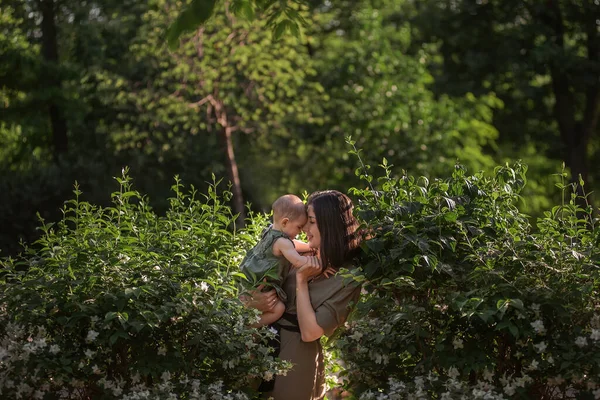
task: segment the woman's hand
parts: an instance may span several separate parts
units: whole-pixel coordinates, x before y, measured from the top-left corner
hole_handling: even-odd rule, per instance
[[[312,277],[318,275],[322,272],[322,268],[320,259],[316,256],[308,257],[309,262],[299,268],[296,274],[297,281],[305,282]]]
[[[330,267],[328,267],[323,273],[323,275],[327,278],[328,278],[336,274],[337,272],[334,268]]]
[[[248,307],[254,308],[261,312],[265,312],[272,311],[273,307],[277,304],[278,300],[277,294],[275,290],[270,290],[266,292],[263,292],[264,285],[259,285],[257,289],[241,297],[241,301]]]

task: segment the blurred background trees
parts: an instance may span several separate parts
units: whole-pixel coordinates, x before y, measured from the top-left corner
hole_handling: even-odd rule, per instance
[[[74,1],[70,0],[0,0],[0,247],[2,256],[19,251],[19,239],[35,240],[36,212],[49,221],[58,219],[63,202],[69,197],[74,181],[79,181],[84,199],[99,205],[110,203],[109,193],[118,187],[112,178],[128,165],[137,189],[149,195],[152,206],[162,213],[174,175],[202,190],[212,174],[232,182],[233,208],[242,215],[245,203],[264,211],[280,193],[329,188],[344,190],[361,184],[354,172],[357,162],[349,156],[345,136],[352,135],[366,164],[378,165],[384,157],[394,166],[431,178],[448,175],[457,159],[473,173],[518,158],[530,166],[521,208],[535,216],[551,204],[555,193],[553,177],[564,161],[575,179],[580,173],[586,180],[586,192],[600,179],[594,166],[600,155],[598,150],[600,6],[598,0],[510,1],[488,0],[417,1],[405,0],[352,0],[332,2],[277,3],[281,14],[304,24],[286,24],[254,10],[252,2],[218,2],[207,24],[182,36],[177,49],[167,49],[165,32],[188,3],[169,0]]]

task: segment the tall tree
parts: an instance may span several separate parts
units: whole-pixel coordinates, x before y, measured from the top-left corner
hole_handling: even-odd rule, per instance
[[[425,48],[411,54],[411,24],[409,20],[397,24],[393,19],[399,7],[412,7],[409,1],[379,1],[375,4],[371,1],[350,0],[325,5],[315,2],[306,36],[306,43],[314,57],[318,73],[315,78],[324,88],[329,100],[322,103],[325,122],[298,127],[303,148],[293,162],[298,164],[291,170],[305,178],[314,188],[355,184],[363,184],[354,176],[356,160],[347,156],[349,148],[345,141],[345,136],[352,136],[361,152],[364,162],[373,166],[380,164],[384,158],[399,169],[432,177],[445,175],[458,160],[474,171],[493,168],[494,163],[493,148],[497,132],[491,124],[494,109],[503,105],[493,94],[470,95],[453,98],[446,96],[436,97],[429,87],[433,80],[427,68],[436,53]]]
[[[438,91],[460,94],[468,90],[476,92],[493,90],[509,107],[496,115],[495,122],[505,142],[521,143],[533,140],[542,148],[553,142],[547,135],[555,135],[560,146],[547,146],[547,155],[562,158],[571,171],[572,181],[577,182],[579,176],[591,183],[600,176],[590,171],[589,158],[593,150],[590,142],[598,140],[598,120],[600,115],[600,7],[597,0],[548,0],[544,1],[518,0],[490,0],[480,1],[460,0],[456,1],[428,1],[420,4],[421,11],[416,19],[426,41],[438,43],[443,57],[439,70],[435,72]]]
[[[312,118],[312,104],[319,96],[319,85],[306,79],[315,73],[306,48],[297,41],[290,38],[274,41],[271,32],[265,28],[264,21],[248,21],[236,18],[230,11],[228,3],[222,4],[211,20],[196,32],[183,38],[180,47],[171,53],[166,51],[162,33],[177,14],[178,9],[173,2],[158,0],[151,3],[153,7],[143,18],[150,22],[140,31],[138,43],[132,49],[137,60],[145,65],[160,65],[160,68],[149,71],[141,82],[139,95],[162,99],[163,108],[157,112],[183,112],[195,114],[201,119],[186,128],[207,135],[217,135],[222,143],[222,158],[228,178],[232,184],[234,211],[240,215],[238,222],[243,223],[245,211],[242,183],[239,177],[235,133],[245,133],[257,139],[262,137],[272,141],[278,136],[289,135],[286,125],[286,120],[303,121]]]
[[[58,72],[59,59],[58,36],[56,22],[56,13],[57,3],[53,0],[36,0],[36,4],[41,15],[41,30],[42,36],[41,51],[43,58],[45,64],[41,70],[42,71],[41,82],[44,82],[47,89],[51,94],[47,100],[49,117],[51,126],[54,159],[58,159],[59,155],[65,153],[68,148],[67,125],[63,112],[58,101],[54,98],[61,93],[62,80]]]

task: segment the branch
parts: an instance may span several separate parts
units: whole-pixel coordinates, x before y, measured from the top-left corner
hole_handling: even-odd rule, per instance
[[[194,108],[199,107],[206,103],[210,101],[209,97],[212,97],[212,95],[210,95],[196,102],[190,103],[188,105],[189,107]]]

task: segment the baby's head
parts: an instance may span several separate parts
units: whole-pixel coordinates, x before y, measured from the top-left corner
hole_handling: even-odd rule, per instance
[[[292,194],[288,194],[278,198],[272,205],[273,215],[273,225],[274,229],[282,231],[289,237],[293,239],[301,232],[303,227],[307,221],[306,207],[300,198]]]

